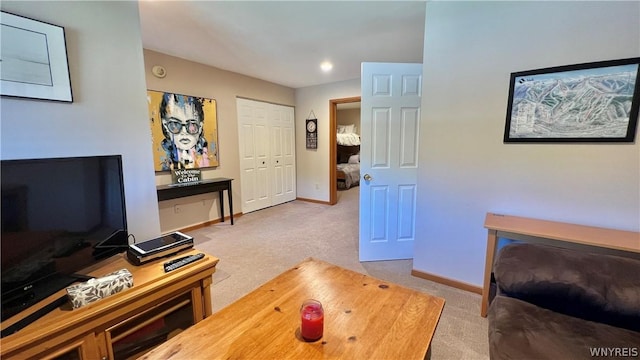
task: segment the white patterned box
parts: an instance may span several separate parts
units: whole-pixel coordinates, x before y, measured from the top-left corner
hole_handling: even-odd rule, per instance
[[[87,281],[67,288],[67,293],[74,309],[76,309],[88,304],[117,293],[133,286],[133,275],[126,269],[122,269],[109,274],[103,277],[91,279]]]

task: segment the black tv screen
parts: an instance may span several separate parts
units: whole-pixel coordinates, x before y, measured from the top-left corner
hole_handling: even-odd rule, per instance
[[[1,160],[1,235],[0,242],[1,264],[2,321],[12,316],[79,280],[86,280],[82,276],[82,270],[102,259],[127,249],[128,239],[121,155],[105,156],[19,160]]]

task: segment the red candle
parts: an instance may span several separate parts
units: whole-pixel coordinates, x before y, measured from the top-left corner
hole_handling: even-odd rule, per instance
[[[320,339],[323,335],[324,312],[321,303],[315,300],[305,300],[302,305],[300,310],[301,318],[301,334],[302,338],[308,341],[314,341]]]

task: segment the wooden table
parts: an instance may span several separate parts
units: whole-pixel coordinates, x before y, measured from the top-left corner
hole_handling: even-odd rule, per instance
[[[176,309],[175,299],[186,299],[194,323],[201,321],[212,313],[210,287],[212,283],[212,276],[219,259],[209,255],[200,260],[168,273],[164,272],[163,263],[167,260],[198,253],[198,250],[192,249],[170,257],[135,266],[128,262],[124,254],[119,254],[98,263],[81,273],[99,277],[121,269],[128,269],[133,276],[133,287],[74,310],[67,304],[52,311],[19,331],[0,340],[0,359],[55,358],[63,354],[69,358],[98,359],[112,359],[114,355],[113,347],[117,340],[116,333],[131,333],[140,328],[142,323],[148,324],[167,315],[171,309]],[[3,330],[22,318],[36,311],[40,303],[1,323]],[[66,293],[64,289],[41,302],[44,304]]]
[[[232,188],[231,183],[233,179],[227,178],[215,178],[213,179],[207,179],[196,183],[188,184],[179,184],[161,185],[157,186],[157,193],[158,201],[162,201],[189,196],[197,195],[212,192],[218,192],[220,205],[221,222],[224,222],[224,202],[223,191],[227,190],[230,212],[230,221],[232,226],[234,224],[233,213]]]
[[[608,250],[601,252],[624,256],[637,257],[640,252],[640,233],[634,232],[558,222],[499,214],[487,213],[484,225],[488,232],[485,268],[481,308],[481,316],[486,317],[489,304],[489,297],[491,282],[491,275],[499,237],[516,240],[546,244],[563,247],[573,247],[582,248],[589,247],[590,252],[600,249]]]
[[[311,258],[280,275],[239,300],[183,332],[145,355],[142,359],[322,359],[424,359],[428,350],[445,303],[444,299],[415,291],[389,282],[383,281]],[[304,342],[299,335],[300,316],[299,307],[306,298],[313,298],[320,301],[324,308],[324,336],[316,342]]]

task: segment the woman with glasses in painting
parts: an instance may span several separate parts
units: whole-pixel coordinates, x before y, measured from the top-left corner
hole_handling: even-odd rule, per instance
[[[162,123],[162,130],[165,138],[162,142],[162,147],[167,154],[162,166],[164,170],[197,168],[209,166],[207,143],[203,133],[204,113],[201,99],[194,97],[169,93],[164,93],[162,99],[159,110]]]

